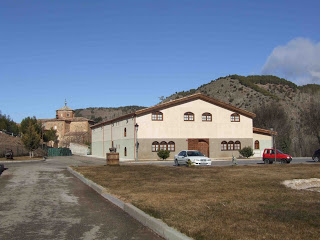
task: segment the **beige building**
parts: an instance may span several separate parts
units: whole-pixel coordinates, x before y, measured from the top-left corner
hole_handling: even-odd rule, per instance
[[[68,107],[65,101],[65,106],[57,110],[56,111],[56,118],[50,119],[40,119],[43,125],[44,131],[50,130],[52,128],[57,131],[58,139],[57,143],[50,143],[51,146],[58,147],[69,147],[71,142],[78,143],[91,143],[91,131],[90,127],[95,123],[93,121],[86,118],[80,117],[75,117],[75,113],[74,110]]]
[[[111,147],[115,147],[120,156],[120,160],[131,160],[135,159],[144,160],[154,160],[158,159],[157,153],[159,149],[166,149],[170,151],[170,160],[182,150],[198,150],[207,156],[212,158],[239,157],[238,150],[246,146],[249,146],[255,149],[255,155],[260,156],[262,152],[261,150],[272,145],[272,141],[271,132],[263,129],[253,128],[253,120],[255,114],[238,108],[201,94],[196,94],[182,98],[137,111],[133,113],[111,120],[97,124],[92,126],[92,154],[104,158]]]

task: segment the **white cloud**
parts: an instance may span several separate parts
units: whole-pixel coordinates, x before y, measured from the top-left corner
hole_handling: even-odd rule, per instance
[[[294,82],[299,85],[302,85],[310,83],[315,83],[320,84],[320,42],[314,43],[308,39],[304,38],[297,38],[290,41],[287,45],[283,46],[279,46],[274,49],[267,59],[262,69],[262,74],[270,74],[286,78],[286,79]]]

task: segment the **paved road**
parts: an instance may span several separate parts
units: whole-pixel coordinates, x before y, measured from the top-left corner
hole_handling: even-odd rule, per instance
[[[171,161],[150,161],[136,162],[124,163],[127,164],[146,164],[159,165],[170,166],[174,166],[174,164],[173,160],[169,160]],[[240,165],[251,165],[264,164],[262,160],[261,159],[258,159],[254,160],[237,160],[237,164]],[[312,164],[319,164],[315,162],[314,162],[311,157],[309,158],[293,158],[291,164],[297,164],[301,163]],[[213,160],[211,166],[228,166],[232,165],[232,161],[230,160]]]
[[[34,240],[41,239],[81,239],[85,240],[94,239],[122,240],[133,239],[162,239],[117,207],[107,201],[91,189],[77,179],[66,170],[66,166],[73,165],[104,164],[105,160],[79,157],[60,158],[50,159],[45,162],[37,163],[19,163],[5,164],[6,169],[0,177],[0,240],[30,239]]]

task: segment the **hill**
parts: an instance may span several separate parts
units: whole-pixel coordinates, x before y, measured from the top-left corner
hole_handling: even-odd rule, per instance
[[[108,120],[119,117],[123,115],[131,113],[144,108],[146,107],[138,106],[125,106],[123,107],[119,107],[115,108],[111,107],[99,107],[97,108],[93,107],[82,109],[76,109],[75,112],[75,116],[78,117],[84,117],[92,120],[96,122],[97,123],[99,122]]]

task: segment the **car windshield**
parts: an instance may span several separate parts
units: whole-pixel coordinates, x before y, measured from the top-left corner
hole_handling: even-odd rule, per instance
[[[197,151],[188,151],[187,154],[189,156],[204,156],[201,152]]]
[[[277,152],[281,154],[285,154],[283,152],[277,149]]]

